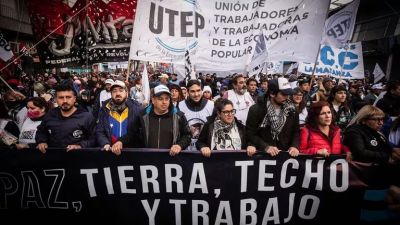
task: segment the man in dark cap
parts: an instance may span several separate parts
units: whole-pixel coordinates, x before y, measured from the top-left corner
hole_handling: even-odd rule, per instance
[[[290,155],[296,157],[299,153],[298,149],[299,141],[299,116],[293,104],[287,98],[294,93],[294,92],[286,78],[278,78],[270,81],[268,91],[263,98],[250,108],[247,119],[246,126],[249,142],[255,145],[258,150],[267,152],[269,155],[274,156],[278,155],[280,151],[287,151]]]

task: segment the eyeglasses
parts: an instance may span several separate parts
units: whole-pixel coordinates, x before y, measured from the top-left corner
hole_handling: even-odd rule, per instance
[[[385,118],[383,117],[370,117],[372,118],[368,118],[368,120],[380,121],[384,121]]]
[[[236,110],[234,109],[232,110],[228,111],[230,110],[225,111],[221,111],[221,113],[222,113],[226,116],[230,115],[234,115],[236,112]]]

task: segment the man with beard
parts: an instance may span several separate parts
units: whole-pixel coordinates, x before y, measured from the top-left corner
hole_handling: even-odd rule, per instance
[[[127,87],[123,81],[117,80],[111,85],[111,99],[105,102],[99,112],[99,115],[97,123],[96,132],[97,144],[107,151],[112,151],[115,153],[119,153],[122,148],[122,143],[118,140],[123,136],[127,134],[129,129],[134,128],[139,121],[139,118],[141,107],[139,103],[129,98],[128,97]],[[133,140],[138,141],[138,130],[135,130]],[[138,142],[133,145],[124,147],[139,147],[140,143]]]
[[[263,98],[250,108],[248,115],[246,126],[249,142],[255,145],[258,150],[267,152],[270,156],[276,156],[281,150],[286,151],[292,156],[296,156],[300,153],[298,149],[299,143],[299,116],[293,103],[288,100],[289,95],[292,95],[294,92],[286,78],[278,78],[270,81],[268,92],[263,97]]]
[[[61,85],[56,88],[56,102],[58,107],[53,109],[48,112],[39,126],[36,135],[36,143],[38,143],[37,148],[43,153],[47,152],[47,148],[64,148],[68,151],[74,150],[82,148],[93,147],[95,141],[92,134],[95,126],[95,121],[92,114],[86,111],[80,107],[75,105],[76,103],[76,93],[72,86],[66,85]]]
[[[234,77],[232,81],[233,86],[233,90],[228,90],[225,94],[224,98],[225,98],[229,100],[234,103],[234,108],[236,111],[236,117],[243,125],[246,124],[246,121],[249,110],[251,106],[255,103],[250,94],[247,92],[245,80],[244,75],[240,74]]]

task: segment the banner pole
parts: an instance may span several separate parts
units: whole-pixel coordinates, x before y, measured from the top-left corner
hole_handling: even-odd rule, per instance
[[[128,61],[128,66],[126,78],[126,82],[129,82],[129,78],[131,71],[132,61],[130,58]]]
[[[15,92],[15,90],[5,81],[1,75],[0,74],[0,78],[3,83],[12,91]]]
[[[339,81],[343,80],[342,79],[342,76],[343,68],[345,61],[346,60],[349,46],[348,47],[348,43],[349,45],[348,40],[345,45],[345,54],[343,62],[343,64],[339,66],[341,66],[339,77]]]
[[[320,55],[321,43],[320,43],[318,48],[318,52],[315,60],[314,63],[313,71],[312,72],[311,77],[314,76],[315,71],[317,66],[318,59]]]

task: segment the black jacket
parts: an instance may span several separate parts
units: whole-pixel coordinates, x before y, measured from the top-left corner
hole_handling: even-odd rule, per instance
[[[347,128],[344,133],[344,137],[343,144],[350,148],[354,160],[357,161],[366,162],[387,163],[391,154],[392,150],[391,146],[387,140],[383,135],[378,132],[373,130],[367,126],[359,124],[355,124]]]
[[[186,149],[190,145],[191,141],[191,136],[189,127],[186,118],[182,112],[178,111],[175,107],[171,107],[168,113],[162,116],[156,116],[153,112],[153,107],[154,106],[150,105],[143,111],[140,120],[139,127],[134,127],[128,130],[128,134],[120,138],[120,140],[123,144],[124,148],[127,145],[132,145],[133,140],[135,136],[131,133],[139,129],[140,136],[143,143],[143,147],[147,148],[156,146],[160,146],[160,148],[165,148],[169,142],[169,148],[175,144],[181,146],[182,150]],[[163,120],[161,124],[161,120],[158,127],[150,127],[150,121],[151,119],[154,123],[154,119]],[[149,143],[149,140],[155,140],[155,136],[153,135],[157,135],[156,139],[159,138],[161,139],[156,142]],[[169,124],[170,122],[171,126],[165,127],[160,126],[163,124]],[[169,127],[172,128],[168,131],[164,129]],[[162,131],[168,132],[170,134],[164,133],[163,135]]]
[[[216,116],[210,116],[207,121],[204,125],[198,139],[196,143],[196,147],[199,151],[203,147],[211,147],[211,144],[214,127],[214,122],[216,118]],[[248,145],[247,144],[246,127],[235,118],[235,121],[238,128],[242,146],[241,149],[246,149]]]
[[[36,136],[36,143],[47,143],[49,147],[60,148],[65,148],[69,145],[74,144],[79,144],[82,148],[93,147],[95,146],[94,130],[95,126],[95,121],[93,115],[82,108],[78,106],[77,110],[69,117],[64,117],[61,115],[61,111],[59,107],[53,109],[48,112],[43,119],[41,124],[38,126]]]
[[[267,95],[263,95],[263,97],[258,99],[257,103],[250,107],[246,123],[246,129],[247,137],[248,141],[255,145],[258,150],[263,151],[270,146],[276,146],[278,149],[286,151],[291,147],[299,148],[299,116],[296,111],[290,112],[287,118],[284,126],[282,130],[278,136],[278,140],[273,140],[271,132],[271,127],[269,126],[263,127],[265,128],[260,127],[267,112]]]
[[[387,92],[382,99],[379,100],[376,104],[377,107],[387,114],[392,117],[397,117],[400,113],[400,97],[397,97],[393,96],[390,92]]]

